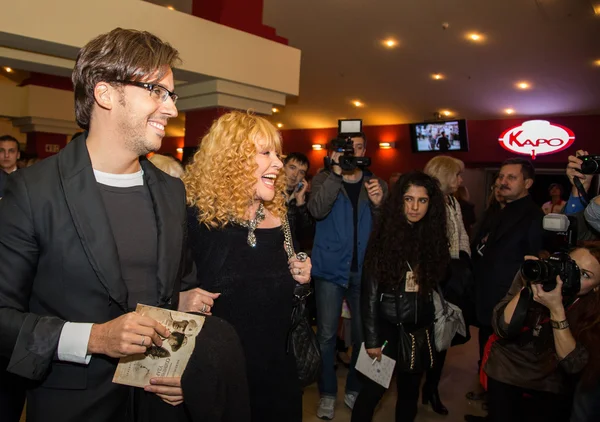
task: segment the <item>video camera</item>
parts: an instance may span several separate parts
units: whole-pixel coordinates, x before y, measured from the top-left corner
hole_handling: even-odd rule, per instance
[[[525,280],[532,284],[541,284],[544,291],[548,292],[552,290],[556,287],[556,277],[559,276],[563,282],[562,293],[564,297],[574,297],[579,291],[581,287],[580,280],[580,269],[568,253],[577,243],[577,223],[576,218],[560,214],[554,214],[552,213],[545,216],[543,220],[543,229],[549,232],[555,232],[554,240],[556,252],[547,259],[537,260],[526,260],[521,267],[521,273]]]
[[[341,153],[338,164],[344,171],[351,171],[359,167],[364,168],[370,166],[372,160],[368,157],[355,157],[354,152],[353,137],[364,137],[362,130],[362,119],[354,119],[352,120],[338,120],[338,136],[334,139],[330,141],[330,147],[332,152],[337,152]],[[330,169],[334,164],[329,157],[324,157],[324,164],[326,169]]]

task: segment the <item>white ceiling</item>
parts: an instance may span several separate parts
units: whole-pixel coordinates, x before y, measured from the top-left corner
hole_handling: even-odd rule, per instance
[[[600,16],[593,13],[597,0],[264,0],[264,24],[274,27],[279,35],[289,39],[289,44],[302,50],[300,97],[288,99],[288,104],[273,120],[284,123],[284,128],[336,127],[338,118],[362,118],[365,125],[376,125],[412,122],[433,118],[434,113],[445,109],[453,111],[456,117],[474,119],[507,117],[503,110],[509,108],[516,110],[515,116],[600,113],[600,67],[593,62],[600,59]],[[483,34],[485,41],[476,45],[464,36],[473,31]],[[399,41],[399,47],[389,50],[379,43],[389,36]],[[525,92],[515,88],[515,83],[523,80],[530,82],[533,87]],[[431,80],[431,74],[440,72],[446,76],[442,81]],[[350,102],[356,98],[366,105],[358,110]],[[443,29],[443,23],[448,23],[448,29]]]

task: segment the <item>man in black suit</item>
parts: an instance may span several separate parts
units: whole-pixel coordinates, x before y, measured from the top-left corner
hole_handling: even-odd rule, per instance
[[[177,310],[180,280],[185,271],[184,255],[186,217],[184,188],[182,182],[165,174],[141,157],[160,148],[167,121],[177,116],[172,67],[178,60],[178,52],[152,34],[119,28],[93,39],[78,54],[73,76],[77,122],[86,132],[72,141],[58,154],[10,176],[0,207],[0,357],[9,360],[7,373],[27,380],[27,421],[123,421],[144,420],[144,412],[152,412],[156,407],[181,404],[183,398],[179,378],[158,378],[143,391],[111,383],[119,358],[145,352],[149,346],[162,344],[161,338],[169,335],[168,330],[156,321],[133,312],[137,302]]]
[[[507,293],[526,255],[538,255],[542,248],[543,240],[543,212],[530,196],[528,191],[534,183],[535,169],[529,160],[522,158],[514,158],[505,161],[502,165],[496,182],[500,188],[500,194],[506,199],[506,205],[491,225],[489,233],[482,235],[473,253],[474,274],[476,289],[476,314],[479,325],[479,337],[480,359],[483,355],[484,347],[493,332],[491,321],[493,309]],[[478,417],[467,415],[466,421],[476,421]]]

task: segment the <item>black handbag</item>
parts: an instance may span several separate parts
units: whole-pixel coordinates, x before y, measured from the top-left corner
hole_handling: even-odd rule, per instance
[[[398,359],[396,364],[399,371],[410,373],[421,373],[434,367],[434,349],[433,326],[429,325],[411,331],[407,331],[401,317],[402,313],[400,307],[399,293],[395,292],[396,323],[398,331]],[[403,301],[404,305],[408,302]]]
[[[434,346],[433,331],[431,326],[423,327],[411,332],[406,331],[403,325],[399,323],[398,328],[399,341],[398,339],[398,359],[397,363],[399,371],[411,373],[416,373],[423,372],[434,367]]]
[[[295,290],[294,305],[291,316],[291,327],[288,336],[288,354],[291,350],[295,357],[299,381],[302,387],[306,387],[317,381],[320,374],[321,364],[321,357],[320,348],[315,333],[310,325],[309,321],[306,314],[306,299],[311,293],[311,289],[306,286],[298,284]]]
[[[291,326],[288,333],[287,348],[288,353],[292,352],[295,358],[299,381],[303,388],[317,381],[320,373],[321,365],[321,357],[320,348],[315,334],[309,322],[306,312],[306,299],[312,292],[309,284],[296,284],[293,301],[294,304],[291,315]],[[289,223],[286,215],[282,220],[282,225],[284,232],[286,252],[290,258],[294,256],[294,252]],[[296,256],[301,260],[306,259],[306,254],[300,253]]]

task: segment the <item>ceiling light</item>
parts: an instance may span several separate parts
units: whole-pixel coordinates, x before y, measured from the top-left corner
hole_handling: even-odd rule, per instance
[[[598,4],[593,6],[595,15],[598,16],[600,16],[600,4]]]
[[[312,149],[318,151],[322,150],[324,149],[323,144],[312,144]]]
[[[181,148],[178,148],[176,149],[177,153],[182,153],[184,152],[183,148],[179,147]]]
[[[483,37],[481,34],[477,33],[469,33],[467,36],[467,38],[471,41],[475,42],[479,42],[483,41]]]
[[[511,115],[515,113],[515,110],[510,108],[505,109],[504,111],[506,114]]]
[[[442,115],[446,116],[450,116],[452,114],[451,111],[446,110],[442,110],[441,113]]]
[[[440,80],[444,79],[444,75],[437,73],[436,74],[432,74],[432,78],[435,80]]]
[[[388,39],[383,41],[383,45],[388,48],[392,48],[396,46],[397,46],[398,42],[392,39]]]
[[[280,128],[284,127],[283,126],[283,124],[281,123],[277,123],[277,127]]]
[[[594,65],[600,67],[600,60],[595,60],[594,63]]]
[[[4,70],[8,73],[12,73],[13,71],[13,69],[9,67],[4,67]]]
[[[357,100],[355,100],[351,103],[356,107],[362,107],[364,105],[361,101]]]
[[[168,9],[172,11],[173,11],[176,9],[172,6],[167,6],[167,10]]]
[[[530,84],[527,82],[520,82],[516,84],[519,89],[525,90],[530,88]]]
[[[276,108],[272,108],[272,112],[274,113],[278,113],[279,111],[280,110]]]

